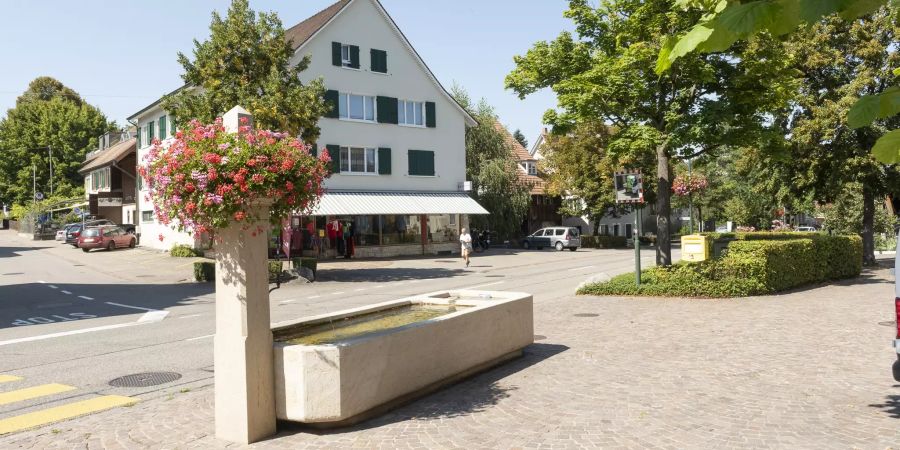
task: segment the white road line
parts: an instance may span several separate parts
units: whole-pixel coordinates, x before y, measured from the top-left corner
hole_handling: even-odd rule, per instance
[[[310,296],[306,298],[308,299],[314,299],[319,298],[322,296],[320,295],[313,295],[315,296]]]
[[[138,322],[142,323],[147,322],[158,322],[163,320],[171,312],[160,310],[153,310],[144,314],[139,318]]]
[[[143,322],[133,322],[111,325],[89,328],[69,331],[21,338],[3,341],[0,341],[0,346],[2,346],[26,342],[38,341],[52,338],[68,336],[93,332],[107,330],[115,329],[133,326],[147,324],[152,322],[147,321]]]
[[[50,284],[46,285],[52,289],[58,289],[58,287],[54,285],[48,285]]]
[[[213,334],[209,334],[211,335],[207,335],[191,338],[185,339],[185,341],[191,341],[204,339],[216,336]]]
[[[595,265],[589,265],[587,266],[579,267],[566,270],[571,272],[574,271],[578,271],[587,269],[595,267]]]
[[[112,302],[104,302],[109,305],[127,308],[145,311],[156,311],[158,310],[147,308],[134,306],[121,304]]]
[[[79,295],[78,298],[80,298],[86,300],[94,300],[94,298],[86,296]]]
[[[68,295],[72,295],[72,292],[65,290],[61,290],[61,293]]]
[[[296,300],[287,300],[279,302],[279,304],[288,304],[296,302]]]
[[[334,292],[330,294],[332,295],[338,295],[346,293],[343,291],[337,291],[339,292]]]
[[[46,284],[46,281],[42,280],[37,280],[37,283],[44,284]]]
[[[193,315],[188,315],[177,317],[180,319],[184,319],[198,317],[202,315],[203,314],[191,314]]]
[[[489,283],[484,284],[467,287],[466,289],[472,289],[486,287],[501,284],[505,282],[506,281],[499,281],[495,282]]]

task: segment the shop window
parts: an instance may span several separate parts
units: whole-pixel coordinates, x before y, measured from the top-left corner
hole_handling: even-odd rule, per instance
[[[446,214],[444,215],[434,215],[428,216],[428,224],[429,242],[434,243],[441,243],[456,242],[458,239],[455,222],[455,215]]]
[[[414,215],[389,215],[382,217],[381,229],[382,233],[382,241],[384,245],[413,244],[417,244],[421,243],[421,229],[420,216]]]
[[[353,216],[351,219],[355,226],[354,240],[355,246],[374,246],[379,245],[379,216],[373,215],[369,215],[365,216]]]

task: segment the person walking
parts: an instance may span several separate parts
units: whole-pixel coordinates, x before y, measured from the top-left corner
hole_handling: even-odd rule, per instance
[[[461,253],[465,261],[466,267],[468,267],[470,263],[470,255],[473,249],[471,236],[468,232],[466,228],[462,228],[459,240],[461,244]]]

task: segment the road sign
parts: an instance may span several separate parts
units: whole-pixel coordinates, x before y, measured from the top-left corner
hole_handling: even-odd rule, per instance
[[[75,207],[74,209],[73,207],[73,214],[78,215],[82,214],[81,213],[81,209],[79,207]]]
[[[35,199],[37,200],[41,200],[44,198],[44,194],[41,192],[36,192],[35,195]]]
[[[617,203],[644,203],[644,197],[642,183],[642,174],[637,170],[632,171],[627,171],[615,172],[614,177]]]

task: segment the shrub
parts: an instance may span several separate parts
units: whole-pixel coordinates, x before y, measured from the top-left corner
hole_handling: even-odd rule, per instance
[[[194,277],[196,281],[201,282],[211,282],[215,280],[215,262],[207,261],[199,261],[194,263]]]
[[[283,268],[283,261],[268,261],[268,273],[270,282],[275,282],[278,278],[282,272]]]
[[[171,246],[173,247],[170,250],[170,256],[175,257],[196,257],[203,256],[202,253],[194,249],[190,246],[181,244]]]
[[[708,297],[728,297],[757,295],[776,292],[812,283],[858,276],[862,267],[862,247],[861,238],[857,236],[833,236],[811,233],[797,237],[802,233],[787,233],[795,238],[755,239],[760,236],[738,236],[721,258],[695,263],[682,262],[667,268],[655,267],[642,271],[642,286],[635,286],[633,273],[618,276],[607,282],[588,285],[579,289],[578,294],[607,295],[634,295]],[[776,233],[758,233],[772,235]]]
[[[627,244],[627,237],[622,236],[595,235],[597,236],[582,236],[581,239],[583,248],[626,248]]]
[[[291,260],[293,269],[296,269],[301,267],[305,267],[311,270],[315,275],[317,268],[317,259],[310,257],[301,257],[297,258],[292,258]]]

